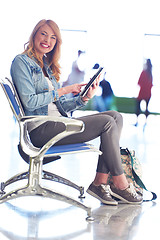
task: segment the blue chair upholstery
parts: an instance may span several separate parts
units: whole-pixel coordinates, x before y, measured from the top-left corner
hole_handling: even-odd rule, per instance
[[[21,156],[29,165],[28,171],[18,174],[12,177],[8,180],[1,183],[1,190],[0,203],[2,203],[15,198],[26,196],[41,196],[59,200],[70,204],[83,209],[87,212],[87,220],[91,220],[91,209],[79,201],[72,198],[61,193],[56,192],[52,189],[45,188],[42,184],[44,182],[41,180],[46,180],[55,181],[76,189],[80,192],[80,198],[82,198],[84,193],[84,188],[81,186],[79,186],[69,180],[50,172],[43,170],[43,164],[45,164],[61,158],[62,154],[68,154],[85,152],[94,151],[101,155],[101,152],[91,145],[86,143],[67,145],[55,146],[55,143],[64,137],[68,136],[72,134],[80,132],[84,130],[84,126],[83,122],[78,120],[62,117],[38,116],[25,116],[22,105],[14,85],[13,85],[12,81],[7,78],[5,80],[0,82],[2,88],[6,96],[10,106],[19,125],[19,138],[18,149]],[[30,122],[38,121],[41,120],[61,122],[66,126],[65,130],[54,137],[49,141],[41,148],[36,148],[31,142],[27,130],[27,123]],[[27,185],[23,187],[7,193],[5,192],[5,188],[9,185],[15,182],[24,179],[28,179]]]

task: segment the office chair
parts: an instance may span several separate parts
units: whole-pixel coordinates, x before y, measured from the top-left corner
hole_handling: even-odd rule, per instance
[[[25,161],[29,163],[29,167],[28,171],[20,173],[12,177],[6,181],[1,183],[0,203],[6,202],[6,201],[20,197],[27,196],[40,196],[60,200],[75,206],[81,208],[87,212],[87,221],[93,220],[91,213],[91,208],[76,200],[70,197],[63,194],[42,186],[42,180],[48,180],[53,181],[64,184],[70,187],[77,189],[80,193],[80,198],[83,198],[84,191],[84,187],[76,185],[76,184],[62,177],[50,172],[43,170],[43,164],[51,162],[60,158],[64,154],[69,154],[85,152],[94,151],[101,155],[101,152],[93,146],[87,143],[73,144],[67,145],[55,146],[54,144],[64,137],[68,136],[75,133],[82,132],[84,129],[84,125],[82,121],[77,120],[64,117],[37,116],[25,116],[22,105],[14,85],[11,80],[5,77],[5,80],[0,82],[2,88],[6,96],[13,113],[18,123],[19,127],[19,140],[18,149],[20,154]],[[65,130],[54,137],[45,144],[42,148],[38,148],[33,145],[30,140],[27,130],[27,122],[41,121],[39,120],[62,122],[65,126]],[[9,185],[15,182],[19,181],[27,178],[28,181],[26,186],[16,189],[7,193],[5,192],[5,188]]]

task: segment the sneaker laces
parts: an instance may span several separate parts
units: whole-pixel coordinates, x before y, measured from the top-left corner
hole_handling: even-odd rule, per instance
[[[109,185],[101,184],[102,187],[105,192],[110,195],[111,190],[110,192],[110,186]]]
[[[132,183],[130,183],[128,188],[127,189],[130,194],[134,197],[137,197],[137,193]]]

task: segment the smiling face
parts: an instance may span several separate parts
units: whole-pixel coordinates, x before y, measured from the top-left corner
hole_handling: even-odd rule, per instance
[[[35,36],[34,41],[34,48],[36,52],[39,56],[41,58],[43,58],[43,55],[52,51],[56,43],[56,36],[54,32],[51,27],[46,24],[44,24],[44,25],[40,27]]]

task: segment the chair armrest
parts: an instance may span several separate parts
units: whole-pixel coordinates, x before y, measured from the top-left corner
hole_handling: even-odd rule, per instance
[[[25,116],[20,119],[19,123],[21,131],[20,132],[20,141],[23,151],[30,155],[30,156],[34,157],[38,155],[43,157],[47,150],[53,145],[60,140],[65,137],[76,133],[81,132],[84,130],[84,124],[82,121],[74,119],[63,117],[41,116],[43,115],[39,116],[40,115],[36,116]],[[58,134],[51,139],[41,148],[37,148],[32,145],[30,141],[28,141],[26,134],[26,123],[32,122],[36,122],[34,121],[47,121],[60,122],[64,124],[65,126],[65,130],[62,132]]]
[[[65,127],[66,125],[66,130],[69,131],[73,131],[80,132],[84,130],[84,123],[82,121],[70,118],[64,117],[57,117],[47,116],[37,115],[39,116],[35,115],[37,116],[25,116],[20,119],[20,122],[24,124],[25,123],[40,121],[48,121],[59,122],[64,123]]]

